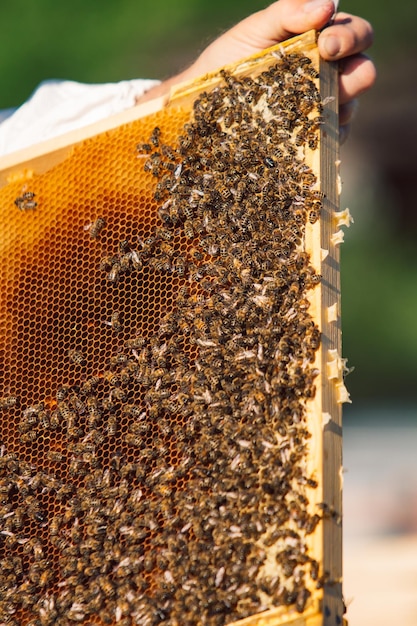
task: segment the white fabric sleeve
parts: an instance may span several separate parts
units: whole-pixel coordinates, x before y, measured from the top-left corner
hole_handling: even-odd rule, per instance
[[[136,98],[140,96],[160,81],[146,79],[124,80],[118,83],[90,84],[79,83],[72,81],[47,81],[41,84],[27,101],[11,115],[7,117],[0,125],[0,156],[4,155],[45,140],[95,122],[134,106]]]

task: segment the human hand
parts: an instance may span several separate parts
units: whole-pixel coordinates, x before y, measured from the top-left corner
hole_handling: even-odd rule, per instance
[[[334,4],[332,0],[278,0],[265,9],[251,15],[223,34],[205,49],[193,64],[179,75],[163,83],[147,94],[146,99],[163,93],[175,83],[191,80],[225,65],[230,64],[311,29],[320,30],[328,23],[334,12]],[[372,86],[376,77],[374,63],[362,53],[372,44],[373,34],[371,25],[364,19],[344,13],[337,13],[332,24],[321,32],[318,39],[319,54],[328,61],[340,61],[339,92],[341,139],[345,138],[356,107],[357,97]]]

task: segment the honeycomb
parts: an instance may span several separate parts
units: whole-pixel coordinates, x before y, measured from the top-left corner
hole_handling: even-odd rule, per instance
[[[317,392],[321,330],[310,304],[322,281],[306,244],[308,232],[319,228],[323,197],[319,179],[305,155],[318,152],[323,107],[318,88],[317,59],[279,48],[269,54],[267,65],[250,74],[221,70],[214,84],[198,91],[189,104],[169,107],[76,144],[66,158],[43,173],[21,170],[0,191],[3,224],[1,246],[1,311],[0,560],[0,624],[36,626],[86,624],[217,626],[262,615],[307,614],[321,593],[327,576],[312,543],[330,509],[319,501],[321,470],[315,468],[309,410]]]

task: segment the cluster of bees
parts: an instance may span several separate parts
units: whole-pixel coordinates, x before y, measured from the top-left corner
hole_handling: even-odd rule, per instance
[[[157,331],[148,336],[135,335],[124,342],[102,371],[76,385],[59,387],[52,405],[44,402],[21,408],[18,432],[22,446],[33,446],[41,433],[48,442],[42,471],[2,446],[0,452],[0,583],[0,621],[5,624],[39,626],[87,623],[152,626],[162,623],[174,626],[219,626],[276,606],[293,605],[303,613],[313,588],[322,586],[324,573],[308,551],[307,540],[321,519],[308,503],[318,481],[305,470],[309,436],[304,405],[315,395],[315,357],[321,335],[309,312],[308,294],[320,281],[304,248],[305,224],[319,218],[322,199],[313,173],[303,160],[303,149],[316,149],[321,108],[311,59],[297,54],[278,55],[273,66],[254,77],[237,78],[224,70],[220,85],[196,99],[192,116],[175,146],[164,143],[163,131],[156,127],[148,141],[137,146],[139,156],[147,155],[145,170],[155,177],[155,198],[161,223],[146,240],[120,242],[117,253],[103,258],[99,266],[116,289],[120,278],[148,267],[162,274],[178,277],[183,281],[172,310],[162,311]],[[86,359],[78,347],[69,347],[68,358],[77,367],[83,368]],[[90,226],[90,237],[96,239],[106,224],[102,218]],[[109,325],[116,334],[123,328],[118,311],[113,312]],[[0,410],[16,409],[18,398],[1,398]]]

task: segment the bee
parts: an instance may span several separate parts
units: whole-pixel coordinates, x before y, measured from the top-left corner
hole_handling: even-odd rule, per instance
[[[106,220],[102,217],[98,217],[96,220],[89,225],[89,234],[92,239],[97,239],[99,235],[102,231],[104,228],[106,224]]]
[[[309,279],[311,284],[314,285],[316,285],[320,283],[322,279],[322,275],[318,274],[312,274]]]
[[[51,537],[51,538],[55,538],[59,533],[59,531],[61,527],[61,517],[56,515],[54,516],[53,516],[49,524],[49,533]],[[66,541],[65,544],[66,546]]]
[[[143,418],[147,415],[146,414],[141,408],[136,405],[132,404],[125,404],[122,408],[123,413],[131,417]]]
[[[149,433],[151,429],[151,424],[147,421],[143,421],[143,420],[139,422],[136,422],[130,425],[130,430],[132,434],[141,435],[145,435]],[[146,418],[146,413],[145,411],[144,417]]]
[[[136,350],[140,349],[144,347],[146,343],[146,339],[141,336],[137,336],[132,338],[125,341],[125,347],[129,349],[132,349]]]
[[[25,501],[25,505],[28,516],[35,520],[38,523],[44,523],[46,520],[45,514],[40,510],[40,506],[38,502],[35,497],[31,496],[26,496]]]
[[[75,421],[76,415],[72,410],[69,405],[67,401],[63,400],[59,402],[58,401],[57,408],[60,414],[64,419],[68,423],[72,423]]]
[[[69,349],[67,353],[69,358],[77,365],[78,365],[82,366],[86,364],[86,360],[82,353],[80,351],[73,349]]]
[[[120,387],[114,387],[111,392],[113,398],[115,398],[120,402],[126,402],[128,395],[126,391]]]
[[[84,395],[88,395],[93,393],[97,386],[100,382],[100,378],[98,376],[94,376],[84,381],[80,389],[80,393]],[[65,396],[61,399],[65,399],[66,396]]]
[[[178,256],[175,260],[173,264],[173,270],[177,272],[179,276],[184,276],[186,271],[187,265],[186,259],[182,256]]]
[[[152,145],[149,143],[138,143],[136,147],[137,152],[139,153],[138,156],[143,156],[142,153],[144,153],[148,154],[152,152]]]
[[[132,375],[130,370],[127,368],[122,368],[119,373],[120,381],[122,385],[128,385],[132,379]]]
[[[185,236],[189,239],[192,239],[195,235],[192,222],[190,219],[186,219],[184,223],[184,232]]]
[[[119,281],[122,271],[121,265],[119,261],[116,260],[112,265],[111,269],[110,270],[107,275],[107,277],[108,281],[115,284]]]
[[[92,395],[89,395],[86,402],[89,416],[88,419],[88,425],[90,429],[94,429],[101,417],[101,412],[99,407],[99,403],[96,397]]]
[[[115,262],[117,261],[117,257],[112,256],[105,256],[107,257],[102,257],[99,263],[99,267],[100,271],[106,271],[110,270]]]
[[[123,274],[128,274],[131,269],[131,254],[130,252],[126,254],[121,256],[119,261],[120,265],[120,273]]]
[[[160,140],[161,130],[159,127],[155,127],[153,130],[149,140],[149,143],[153,145],[155,147],[159,147],[160,143]]]
[[[309,150],[316,150],[318,146],[318,137],[317,135],[313,133],[309,133],[307,136]]]
[[[21,443],[29,443],[33,442],[37,438],[37,434],[35,430],[30,430],[30,431],[23,433],[19,438]]]
[[[47,459],[53,462],[58,463],[62,463],[64,457],[62,453],[56,450],[50,449],[47,453],[46,455]]]
[[[44,410],[44,403],[38,403],[40,404],[33,405],[26,408],[23,412],[23,418],[25,423],[29,425],[33,425],[33,424],[37,423],[38,416],[41,411]]]
[[[22,560],[20,557],[16,556],[10,559],[12,565],[11,570],[18,576],[22,575],[23,569]]]
[[[52,430],[54,430],[58,429],[61,424],[61,417],[58,409],[56,408],[51,411],[49,417],[49,425]]]
[[[118,422],[117,417],[114,415],[110,415],[107,420],[106,427],[106,429],[108,436],[113,437],[116,435]]]
[[[130,250],[130,246],[128,238],[123,240],[119,241],[118,247],[120,255],[122,255],[128,253]]]
[[[299,613],[303,613],[308,599],[311,595],[311,593],[307,588],[303,586],[299,590],[297,594],[295,603],[296,609]]]
[[[295,141],[295,145],[299,147],[305,144],[307,137],[307,133],[306,129],[301,129],[296,135]]]
[[[236,112],[232,109],[230,109],[225,112],[223,119],[223,122],[226,129],[230,128],[239,118],[236,108]]]
[[[38,413],[37,417],[39,425],[40,426],[44,429],[48,429],[50,426],[50,412],[43,409],[41,409]]]
[[[6,397],[0,398],[0,410],[5,409],[11,408],[17,405],[18,403],[18,398],[15,396],[11,395]]]
[[[137,448],[142,448],[144,442],[143,438],[139,435],[134,433],[127,433],[124,438],[127,444]]]
[[[120,383],[118,375],[114,372],[110,370],[108,370],[104,372],[103,377],[112,387],[117,387]]]
[[[313,224],[317,222],[320,216],[320,210],[318,209],[311,209],[308,213],[308,222],[309,220],[310,224]]]
[[[170,270],[171,266],[170,260],[168,256],[164,255],[161,255],[150,260],[150,265],[156,269],[158,271],[165,272]]]
[[[34,201],[35,193],[30,191],[22,194],[22,196],[18,197],[14,200],[14,204],[21,210],[25,211],[26,210],[32,210],[37,207],[37,203],[38,202]]]
[[[173,232],[167,228],[159,228],[158,233],[159,237],[165,241],[171,241],[173,237]]]
[[[77,604],[74,602],[71,607],[69,607],[67,611],[65,613],[67,619],[73,621],[80,622],[84,620],[85,614],[81,607],[84,605],[80,604]],[[79,595],[79,594],[75,595],[78,599]]]

